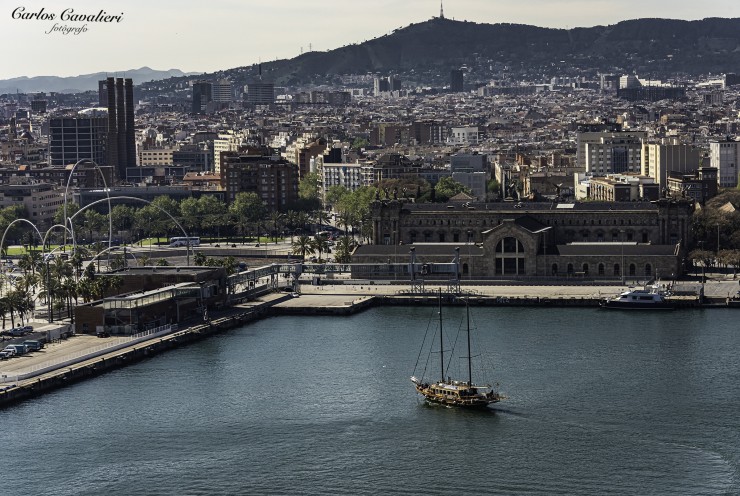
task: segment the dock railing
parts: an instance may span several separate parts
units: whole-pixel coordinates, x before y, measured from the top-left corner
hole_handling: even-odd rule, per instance
[[[124,337],[106,338],[106,342],[92,348],[73,354],[64,356],[57,359],[41,363],[13,375],[8,375],[0,372],[0,384],[16,383],[48,372],[78,363],[110,353],[146,340],[166,335],[177,330],[177,324],[169,324],[128,336]]]

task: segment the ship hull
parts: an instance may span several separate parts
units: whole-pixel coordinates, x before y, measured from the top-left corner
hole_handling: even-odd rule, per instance
[[[601,308],[610,309],[633,310],[672,310],[676,307],[670,303],[666,302],[636,303],[605,300],[600,303]]]
[[[431,392],[427,389],[417,384],[416,387],[417,392],[423,396],[427,402],[453,407],[468,409],[485,409],[488,405],[499,402],[502,398],[496,393],[471,395],[464,397],[452,397],[438,394]]]

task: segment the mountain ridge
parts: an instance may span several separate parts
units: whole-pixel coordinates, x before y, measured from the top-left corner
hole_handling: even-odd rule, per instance
[[[328,75],[400,72],[446,70],[445,79],[454,66],[480,64],[482,60],[522,72],[550,70],[554,74],[562,70],[601,71],[621,70],[625,73],[649,74],[666,77],[677,74],[701,74],[715,72],[734,72],[740,70],[740,18],[724,18],[712,17],[699,20],[686,20],[651,18],[627,20],[612,25],[563,29],[508,23],[489,24],[438,18],[410,25],[373,39],[322,52],[310,52],[291,59],[285,59],[262,64],[262,74],[280,84],[300,84],[311,80],[313,76]],[[247,66],[218,72],[219,77],[255,73]]]
[[[49,92],[72,93],[98,89],[98,81],[110,76],[132,78],[135,84],[140,84],[149,81],[196,75],[201,73],[186,73],[178,69],[158,70],[144,66],[140,68],[122,71],[106,72],[102,71],[94,73],[63,77],[57,76],[22,76],[0,80],[0,93],[13,93],[17,91],[25,93],[42,92]]]

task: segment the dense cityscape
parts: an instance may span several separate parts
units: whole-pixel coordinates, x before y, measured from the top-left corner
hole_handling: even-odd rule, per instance
[[[740,18],[634,19],[603,26],[563,28],[453,20],[442,2],[434,2],[434,17],[363,41],[319,52],[307,36],[295,58],[256,61],[207,73],[143,68],[111,73],[0,79],[0,421],[6,436],[0,459],[8,473],[3,494],[605,494],[737,494],[740,462],[737,324],[740,254]],[[12,9],[13,28],[43,30],[45,39],[76,43],[149,33],[149,22],[177,24],[180,12],[125,7],[125,11],[76,4],[59,10],[30,5]],[[152,40],[150,53],[187,52],[194,59],[235,48],[196,22],[170,45]],[[204,11],[227,30],[233,14],[260,24],[267,19],[260,9],[216,1]],[[267,44],[254,25],[243,44]],[[296,10],[313,37],[324,28]],[[291,24],[283,17],[275,35],[288,37]],[[371,12],[363,5],[355,22],[371,22]],[[560,3],[534,4],[544,12]]]

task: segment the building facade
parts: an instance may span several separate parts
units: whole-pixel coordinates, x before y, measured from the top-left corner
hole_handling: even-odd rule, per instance
[[[627,277],[644,280],[654,277],[674,277],[681,273],[684,250],[689,241],[693,202],[661,200],[656,202],[518,203],[416,204],[393,200],[375,201],[372,206],[373,244],[360,247],[353,256],[353,263],[386,263],[390,253],[407,252],[411,245],[422,262],[449,263],[454,247],[460,247],[463,271],[471,276],[527,278],[532,277]]]
[[[688,173],[694,172],[701,166],[702,154],[698,148],[690,145],[675,143],[662,143],[658,144],[650,143],[644,143],[642,148],[641,159],[641,171],[642,175],[653,177],[662,188],[667,187],[667,179],[671,172]]]
[[[647,132],[628,132],[616,131],[616,126],[607,124],[598,126],[584,126],[585,131],[579,131],[576,135],[576,167],[584,171],[589,171],[595,174],[604,174],[608,172],[639,172],[640,164],[641,143],[647,136]],[[608,169],[612,159],[612,146],[618,149],[617,169],[623,168],[622,161],[622,150],[632,150],[632,170],[628,170],[630,164],[629,157],[627,157],[627,169],[621,170]],[[589,128],[601,128],[605,129],[591,130]],[[598,162],[601,154],[601,164]]]
[[[0,185],[0,208],[22,205],[28,213],[28,219],[42,229],[50,227],[53,223],[54,216],[59,207],[64,204],[65,194],[65,189],[46,183],[37,183],[33,184],[16,184]],[[72,199],[70,194],[68,201]]]
[[[710,166],[717,169],[718,173],[717,178],[720,187],[728,187],[733,188],[738,185],[738,164],[740,164],[740,142],[732,140],[725,140],[721,141],[710,142]]]
[[[106,165],[108,161],[106,150],[108,139],[108,119],[104,116],[91,116],[77,115],[64,117],[52,117],[49,122],[49,163],[53,166],[64,166],[75,163],[81,160],[90,160],[99,165]]]
[[[262,199],[268,210],[276,212],[285,211],[298,199],[298,178],[296,166],[278,157],[272,156],[239,154],[235,152],[221,154],[223,161],[221,171],[222,182],[225,188],[227,203],[231,203],[239,192],[254,192]]]

